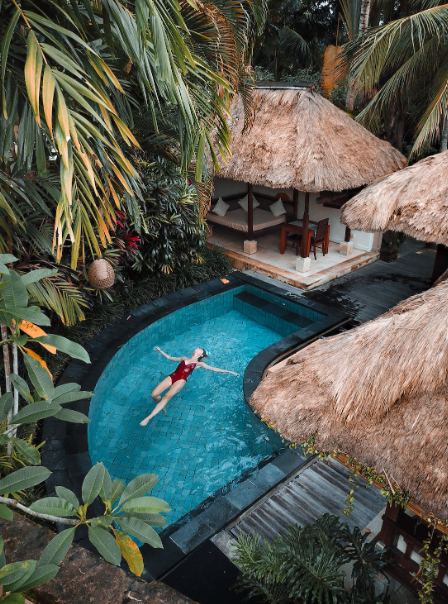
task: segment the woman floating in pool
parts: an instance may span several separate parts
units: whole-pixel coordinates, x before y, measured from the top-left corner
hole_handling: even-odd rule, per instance
[[[196,348],[191,357],[172,357],[162,351],[158,346],[153,349],[158,351],[167,359],[171,361],[180,362],[175,371],[159,383],[154,389],[151,394],[152,399],[157,403],[151,414],[144,419],[139,425],[146,426],[149,421],[162,410],[165,412],[165,407],[172,397],[180,392],[185,385],[188,377],[196,368],[202,368],[211,371],[221,373],[228,373],[237,376],[240,374],[234,372],[209,366],[201,361],[208,356],[203,348]],[[161,393],[170,388],[162,398]]]

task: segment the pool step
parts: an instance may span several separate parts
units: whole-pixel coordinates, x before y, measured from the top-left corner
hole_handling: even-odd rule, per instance
[[[301,328],[307,327],[313,323],[313,321],[284,307],[280,306],[265,299],[248,292],[242,292],[234,295],[234,297],[244,303],[259,309],[275,316],[286,322],[291,323]]]

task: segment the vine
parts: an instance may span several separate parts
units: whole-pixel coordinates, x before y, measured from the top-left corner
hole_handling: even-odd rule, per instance
[[[436,529],[436,525],[432,525],[432,530],[427,539],[423,542],[423,546],[420,552],[422,558],[417,572],[413,575],[415,580],[419,582],[421,586],[417,593],[421,604],[433,604],[433,593],[437,577],[439,573],[439,568],[441,555],[448,552],[448,535],[438,534],[439,543],[435,549],[431,547],[434,535]]]

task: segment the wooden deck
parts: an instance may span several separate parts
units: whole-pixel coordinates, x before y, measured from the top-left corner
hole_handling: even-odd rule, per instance
[[[296,524],[303,526],[314,522],[325,513],[336,515],[351,527],[366,527],[384,508],[386,503],[379,491],[360,478],[355,479],[358,487],[355,491],[355,504],[352,513],[348,516],[343,513],[347,506],[346,498],[354,484],[349,479],[354,477],[345,466],[336,461],[316,461],[279,489],[261,504],[250,510],[228,529],[229,536],[236,538],[241,533],[247,535],[254,532],[270,542],[276,535],[286,533],[289,526]]]
[[[387,311],[401,301],[428,289],[431,284],[431,278],[435,257],[435,250],[425,248],[424,244],[411,240],[407,240],[400,249],[400,258],[393,262],[389,263],[378,261],[317,289],[309,292],[299,292],[305,297],[329,305],[335,304],[351,316],[356,324],[360,324],[375,318]]]

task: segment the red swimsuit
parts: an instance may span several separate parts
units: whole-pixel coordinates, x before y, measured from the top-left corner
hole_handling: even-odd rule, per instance
[[[193,371],[195,369],[196,363],[193,363],[186,365],[183,359],[174,372],[169,376],[172,380],[172,385],[177,381],[182,380],[186,380]]]

